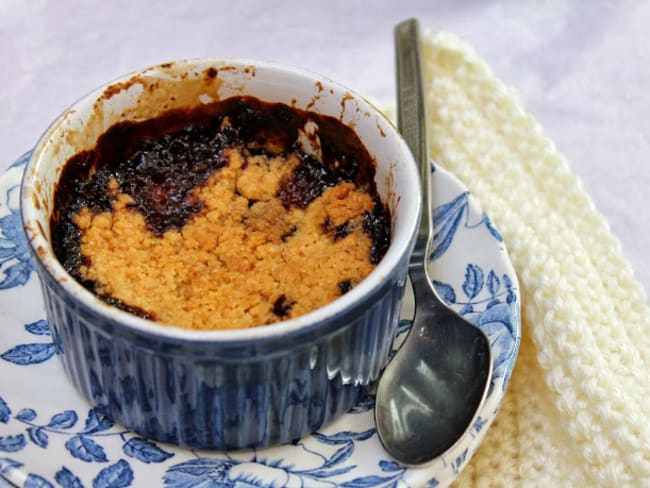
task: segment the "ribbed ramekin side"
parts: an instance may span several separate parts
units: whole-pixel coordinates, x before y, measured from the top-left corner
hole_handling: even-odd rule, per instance
[[[385,364],[397,326],[399,302],[403,292],[400,279],[393,276],[391,282],[364,304],[359,304],[353,312],[334,319],[325,335],[315,330],[286,346],[278,342],[278,348],[260,353],[253,345],[247,358],[211,357],[205,354],[207,345],[202,344],[200,354],[196,354],[192,343],[170,347],[140,337],[135,340],[121,332],[121,327],[94,310],[78,303],[54,280],[42,279],[47,312],[66,372],[79,391],[102,412],[128,428],[146,437],[161,441],[199,448],[234,449],[271,445],[296,439],[320,428],[352,407],[366,392]]]

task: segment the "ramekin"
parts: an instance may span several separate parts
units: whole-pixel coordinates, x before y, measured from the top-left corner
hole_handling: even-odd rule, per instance
[[[418,170],[409,149],[392,124],[364,98],[332,80],[291,67],[257,61],[226,59],[195,59],[162,64],[126,76],[103,86],[82,98],[52,123],[35,147],[22,181],[21,206],[24,228],[36,264],[51,330],[62,352],[60,356],[67,376],[89,401],[114,420],[148,438],[183,446],[223,450],[265,446],[297,439],[323,426],[358,402],[386,364],[396,330],[409,259],[417,229],[422,202]],[[244,94],[335,117],[355,131],[376,161],[376,187],[392,213],[392,241],[384,257],[368,277],[339,299],[298,318],[244,330],[197,331],[155,323],[110,306],[75,281],[64,269],[52,251],[49,223],[56,183],[66,160],[80,151],[93,148],[99,136],[116,122],[152,118],[170,109],[195,106]]]

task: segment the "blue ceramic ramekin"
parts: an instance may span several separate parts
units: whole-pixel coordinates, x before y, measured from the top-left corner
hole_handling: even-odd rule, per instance
[[[233,449],[264,446],[296,439],[321,427],[356,404],[385,366],[396,329],[407,269],[421,208],[418,170],[407,147],[394,128],[370,103],[333,81],[289,67],[266,63],[235,60],[202,59],[163,64],[120,79],[87,95],[56,120],[39,141],[28,164],[23,181],[21,200],[24,228],[36,261],[51,330],[62,351],[61,357],[68,376],[88,401],[128,428],[152,439],[198,448]],[[355,130],[377,162],[376,185],[383,200],[390,206],[392,217],[392,241],[386,255],[368,277],[342,297],[317,310],[294,319],[245,330],[198,331],[158,324],[124,312],[103,302],[69,276],[54,255],[50,241],[49,219],[53,208],[53,195],[62,166],[70,156],[93,147],[98,137],[117,121],[148,119],[173,108],[187,107],[247,94],[269,102],[279,102],[338,118]]]

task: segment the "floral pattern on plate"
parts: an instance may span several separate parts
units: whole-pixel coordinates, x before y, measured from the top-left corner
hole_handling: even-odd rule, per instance
[[[460,182],[439,167],[432,166],[434,241],[430,267],[436,289],[448,304],[482,328],[492,341],[494,365],[489,394],[474,425],[453,450],[425,467],[402,467],[391,460],[382,449],[375,430],[373,417],[374,395],[370,395],[344,415],[316,433],[291,443],[258,450],[223,452],[189,450],[147,440],[106,418],[75,391],[56,356],[60,352],[46,321],[37,278],[22,231],[18,201],[20,181],[29,152],[14,163],[0,179],[0,312],[3,328],[0,338],[0,474],[13,484],[28,487],[83,487],[112,488],[132,486],[199,487],[376,487],[445,486],[453,481],[478,447],[497,412],[514,365],[520,341],[520,298],[516,276],[499,232]],[[414,300],[407,286],[395,348],[410,328]]]

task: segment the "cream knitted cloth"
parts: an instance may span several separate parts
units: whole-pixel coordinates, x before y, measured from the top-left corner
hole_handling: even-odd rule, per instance
[[[515,92],[501,83],[468,44],[445,32],[428,32],[424,37],[423,56],[428,103],[431,158],[441,166],[455,173],[477,198],[503,235],[520,281],[522,298],[523,336],[519,357],[500,411],[485,440],[455,483],[459,486],[650,486],[650,315],[645,296],[621,250],[620,244],[568,165],[532,117],[525,112]]]

